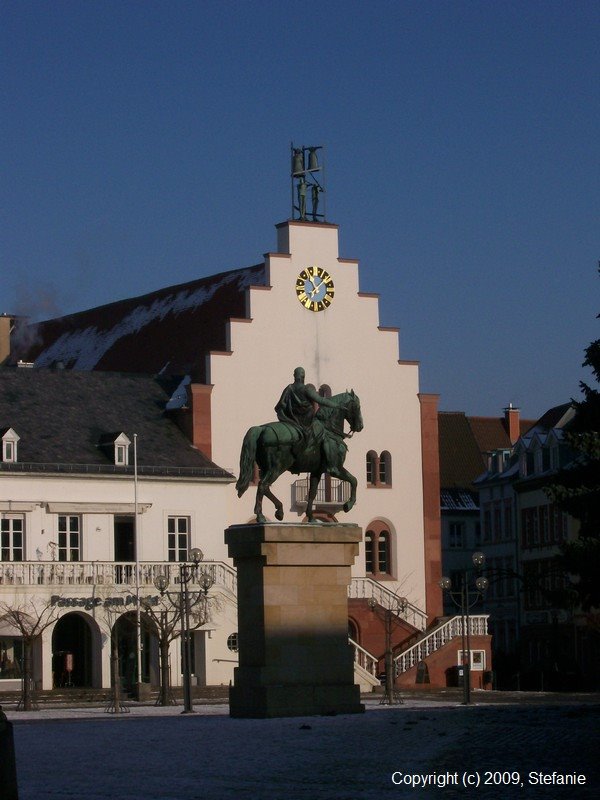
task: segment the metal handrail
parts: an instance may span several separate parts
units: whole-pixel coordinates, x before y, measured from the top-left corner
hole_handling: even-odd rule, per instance
[[[319,482],[315,499],[315,503],[319,505],[342,505],[349,499],[351,492],[350,484],[346,481],[340,479],[323,477]],[[297,506],[306,505],[307,501],[309,486],[309,480],[305,478],[294,481],[292,486],[293,490],[293,503]]]

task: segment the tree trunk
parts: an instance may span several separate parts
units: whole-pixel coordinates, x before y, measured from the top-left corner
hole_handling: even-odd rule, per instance
[[[23,643],[23,683],[22,702],[24,711],[28,711],[33,710],[32,685],[32,642],[29,638],[24,638]]]
[[[170,684],[169,675],[169,642],[166,636],[160,638],[160,668],[161,674],[160,701],[160,705],[165,706],[169,705]]]

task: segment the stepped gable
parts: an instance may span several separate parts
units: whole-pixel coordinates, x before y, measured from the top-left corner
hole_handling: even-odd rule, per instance
[[[32,362],[38,367],[51,367],[60,364],[66,369],[114,371],[169,375],[192,375],[195,381],[205,382],[206,374],[205,354],[213,350],[222,351],[226,349],[226,324],[229,318],[246,318],[246,290],[252,285],[266,286],[265,264],[222,273],[95,308],[28,326],[23,335],[18,335],[12,358]],[[19,347],[18,341],[28,341],[28,345]]]
[[[133,431],[138,435],[137,458],[140,474],[179,474],[232,480],[232,476],[212,462],[199,450],[194,447],[164,409],[168,398],[160,380],[147,375],[81,371],[11,368],[0,368],[0,428],[11,427],[19,434],[18,463],[0,463],[0,471],[45,472],[49,471],[129,473],[133,471],[133,450],[130,454],[129,467],[116,467],[104,444],[123,431],[133,442]]]

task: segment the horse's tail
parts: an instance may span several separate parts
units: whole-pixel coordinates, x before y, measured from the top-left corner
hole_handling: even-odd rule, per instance
[[[239,476],[236,485],[238,497],[241,497],[247,489],[253,477],[257,446],[257,443],[262,431],[261,427],[255,426],[249,429],[246,434],[243,441],[240,457],[240,465]]]

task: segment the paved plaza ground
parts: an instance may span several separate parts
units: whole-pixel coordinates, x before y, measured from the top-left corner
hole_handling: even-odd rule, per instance
[[[457,693],[406,696],[403,706],[380,706],[376,697],[366,699],[366,714],[267,720],[237,720],[229,718],[227,705],[223,701],[197,702],[194,715],[181,715],[180,705],[167,708],[130,704],[130,713],[115,716],[104,712],[103,707],[51,708],[25,713],[3,706],[13,724],[21,800],[44,800],[48,798],[76,798],[83,800],[226,800],[364,800],[392,798],[550,798],[597,798],[599,793],[598,742],[600,703],[598,696],[485,693],[475,693],[473,706],[463,706]],[[574,774],[586,782],[563,786],[556,782]]]

